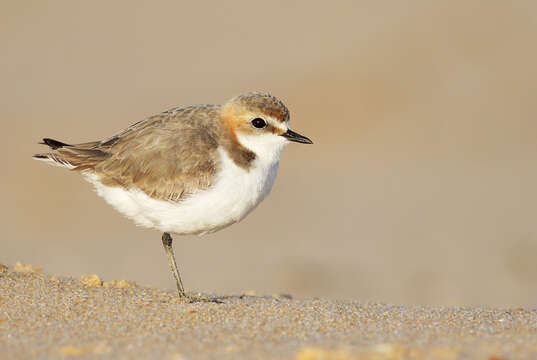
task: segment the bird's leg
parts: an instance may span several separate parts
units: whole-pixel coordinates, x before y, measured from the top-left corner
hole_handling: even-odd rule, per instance
[[[162,242],[167,255],[169,264],[172,272],[176,281],[177,289],[180,297],[185,297],[186,295],[183,286],[176,263],[172,245],[173,240],[170,234],[165,231],[162,236]]]

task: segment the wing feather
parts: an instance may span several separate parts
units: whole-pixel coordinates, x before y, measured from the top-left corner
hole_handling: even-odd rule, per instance
[[[218,122],[214,120],[219,114],[219,107],[206,105],[172,109],[133,124],[122,132],[103,141],[71,145],[49,139],[43,142],[52,148],[52,152],[45,154],[38,154],[33,157],[41,160],[45,159],[79,171],[89,171],[97,174],[104,185],[113,186],[120,186],[130,189],[138,189],[155,199],[178,201],[195,192],[209,187],[214,180],[219,161],[217,156],[218,140]]]

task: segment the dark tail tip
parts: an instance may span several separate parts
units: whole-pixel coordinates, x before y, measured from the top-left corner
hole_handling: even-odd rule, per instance
[[[42,144],[47,145],[54,150],[65,146],[69,146],[71,145],[52,139],[48,138],[44,138],[42,143],[39,144]]]

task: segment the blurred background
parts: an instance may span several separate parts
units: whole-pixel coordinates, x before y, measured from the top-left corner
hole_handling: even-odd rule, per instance
[[[284,153],[275,187],[263,204],[241,223],[212,235],[177,237],[173,245],[187,290],[232,294],[251,289],[259,294],[289,293],[296,297],[320,297],[413,304],[519,306],[537,307],[537,3],[533,1],[343,1],[185,2],[102,1],[78,2],[68,1],[2,1],[0,20],[0,113],[3,166],[0,177],[0,263],[11,265],[18,261],[41,266],[50,274],[72,276],[97,272],[104,280],[127,279],[145,285],[175,289],[158,232],[137,228],[97,197],[80,175],[30,160],[32,154],[46,150],[36,143],[44,136],[72,143],[102,139],[143,118],[173,106],[201,103],[222,103],[234,95],[253,90],[268,91],[281,98],[291,110],[293,129],[315,140],[312,146],[289,145]]]

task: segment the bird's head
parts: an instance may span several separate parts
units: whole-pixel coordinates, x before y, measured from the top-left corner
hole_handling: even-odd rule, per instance
[[[313,144],[310,139],[295,132],[289,128],[289,112],[286,106],[278,99],[270,94],[254,92],[240,95],[228,101],[222,108],[222,116],[225,123],[231,133],[241,145],[259,155],[265,154],[270,155],[276,153],[279,155],[284,146],[290,142],[295,142],[307,144]]]

